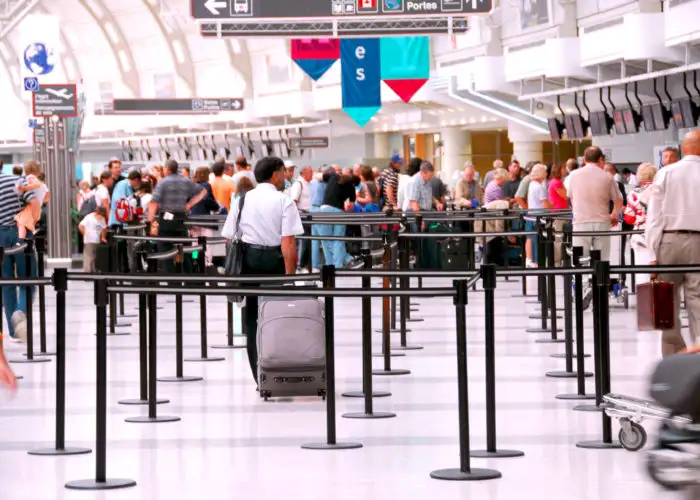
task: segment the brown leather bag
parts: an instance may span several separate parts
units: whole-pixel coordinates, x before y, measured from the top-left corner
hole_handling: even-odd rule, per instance
[[[674,283],[656,280],[651,281],[637,286],[637,319],[639,331],[669,330],[674,328],[676,319]]]

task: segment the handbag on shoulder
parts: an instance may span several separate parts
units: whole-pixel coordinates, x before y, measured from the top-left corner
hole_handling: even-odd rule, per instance
[[[674,328],[676,319],[675,296],[674,283],[657,280],[653,280],[649,282],[641,284],[637,286],[637,319],[639,331],[669,330]]]
[[[240,276],[242,271],[243,257],[243,248],[242,235],[240,227],[241,216],[244,204],[245,194],[243,194],[239,200],[238,212],[236,220],[236,231],[232,240],[227,249],[224,270],[225,275],[231,277]],[[236,295],[228,295],[227,300],[232,303],[241,303],[245,297]],[[233,284],[234,288],[240,284]]]

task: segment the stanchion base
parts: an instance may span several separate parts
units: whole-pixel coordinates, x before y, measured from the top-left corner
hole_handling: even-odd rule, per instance
[[[350,442],[346,443],[341,443],[329,444],[324,442],[322,443],[312,443],[304,444],[300,447],[303,449],[312,450],[337,450],[356,449],[364,447],[361,443],[354,443]]]
[[[130,417],[125,419],[126,422],[131,423],[166,423],[177,422],[181,420],[181,418],[176,416],[158,416],[154,417],[144,416],[139,416],[137,417]]]
[[[158,377],[156,381],[163,382],[189,382],[202,381],[204,377],[194,376],[184,376],[180,377],[174,376],[167,376],[165,377]]]
[[[128,314],[124,313],[126,314],[118,314],[118,317],[121,318],[134,318],[138,317],[138,314]]]
[[[409,322],[423,322],[425,321],[424,318],[407,318],[406,321]]]
[[[350,391],[341,394],[342,397],[353,398],[364,398],[365,396],[364,392],[360,391]],[[376,398],[389,397],[391,396],[391,392],[381,391],[372,391],[372,398]]]
[[[115,327],[120,328],[132,327],[132,323],[120,323],[116,322],[115,325]]]
[[[65,484],[65,488],[75,490],[106,490],[121,489],[136,486],[136,481],[129,479],[113,479],[111,478],[104,481],[98,481],[91,479],[72,481]]]
[[[566,359],[566,354],[564,353],[554,353],[556,354],[551,354],[550,357],[558,359]],[[583,357],[585,358],[589,358],[592,356],[589,354],[584,354]],[[575,359],[578,357],[576,354],[573,354],[571,358]]]
[[[542,320],[542,316],[540,315],[531,315],[527,317],[530,319]],[[563,319],[562,316],[558,315],[555,317],[558,319]],[[552,315],[547,315],[548,320],[551,316]]]
[[[225,358],[221,357],[209,357],[203,358],[199,357],[201,358],[185,358],[184,361],[187,362],[212,362],[225,361]]]
[[[29,455],[38,456],[66,456],[73,455],[88,454],[92,452],[92,450],[88,448],[65,448],[61,449],[51,448],[46,448],[42,449],[39,449],[27,451]]]
[[[397,417],[395,413],[385,412],[361,413],[348,413],[342,414],[342,418],[355,419],[384,419]]]
[[[131,332],[119,332],[109,333],[109,331],[106,335],[107,337],[116,336],[127,336],[131,335]],[[97,336],[96,332],[94,335]]]
[[[404,346],[399,345],[395,346],[390,347],[392,350],[407,351],[416,350],[420,350],[424,349],[424,347],[419,345],[410,345]]]
[[[196,301],[193,299],[184,299],[183,297],[182,301],[183,305],[185,303],[193,303]],[[176,302],[176,300],[166,300],[166,303],[171,304],[175,304]]]
[[[529,329],[526,329],[525,332],[528,333],[551,333],[551,329],[533,328]],[[556,331],[557,333],[562,332],[562,331],[563,330],[558,328]]]
[[[578,405],[574,407],[573,408],[574,411],[589,412],[602,412],[603,408],[594,404],[592,405]]]
[[[536,295],[534,294],[514,294],[510,296],[514,298],[527,298],[536,297]],[[532,301],[527,301],[524,303],[532,303]]]
[[[595,395],[589,394],[582,394],[584,395],[576,394],[562,394],[555,396],[556,399],[563,400],[593,400],[595,399]]]
[[[391,330],[390,328],[390,333],[400,333],[401,331],[401,330],[396,328],[392,328]],[[383,330],[381,329],[375,329],[375,333],[383,333]],[[406,331],[407,333],[413,331],[410,329],[406,329]]]
[[[542,339],[536,339],[535,342],[541,344],[560,344],[565,342],[565,339],[540,338]]]
[[[502,478],[502,474],[498,471],[490,469],[471,468],[469,472],[463,472],[458,468],[451,469],[444,469],[432,471],[430,474],[430,478],[451,481],[478,481]]]
[[[210,346],[210,348],[215,349],[229,349],[227,350],[236,349],[244,349],[247,347],[244,343],[243,345],[220,345]]]
[[[525,301],[525,304],[541,304],[540,300],[539,299],[535,299],[533,300],[529,300]],[[536,297],[536,295],[532,295],[532,297]]]
[[[403,357],[407,354],[398,352],[393,352],[389,354],[391,358],[392,357]],[[373,354],[372,357],[377,358],[383,358],[384,356],[384,354],[380,353],[375,353],[377,354]]]
[[[525,453],[521,451],[517,450],[498,450],[494,451],[482,450],[471,451],[470,456],[474,458],[510,458],[521,457],[525,455]]]
[[[52,360],[48,358],[36,358],[30,359],[24,358],[26,359],[13,359],[9,360],[10,363],[21,364],[29,364],[36,363],[49,362]]]
[[[573,372],[561,371],[551,371],[546,373],[546,376],[552,378],[577,378],[577,372],[571,371]],[[592,377],[594,373],[588,372],[584,372],[584,377]]]
[[[412,312],[419,312],[419,309],[417,308],[410,308],[409,311]]]
[[[373,375],[380,376],[388,376],[407,375],[411,373],[411,371],[406,369],[397,369],[385,370],[381,369],[379,370],[373,370]]]
[[[609,443],[603,441],[597,440],[593,440],[591,441],[583,441],[576,443],[576,448],[591,449],[620,449],[622,448],[621,444],[617,441],[613,441]]]
[[[49,357],[54,356],[57,354],[54,352],[42,352],[38,351],[40,352],[34,352],[33,356],[42,356]],[[22,355],[25,357],[28,355],[25,353]]]
[[[118,401],[118,404],[125,405],[133,406],[142,405],[148,405],[149,402],[146,398],[145,400],[139,399],[127,399]],[[156,404],[166,404],[171,402],[167,399],[157,399]]]

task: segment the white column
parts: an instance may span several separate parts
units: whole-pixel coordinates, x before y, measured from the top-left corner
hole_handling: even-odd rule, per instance
[[[441,139],[443,144],[442,155],[442,169],[441,177],[445,183],[450,184],[454,177],[461,171],[463,166],[466,161],[471,160],[471,133],[457,128],[447,128],[440,131]]]
[[[523,166],[529,162],[534,161],[540,162],[543,161],[543,155],[542,142],[550,139],[545,134],[539,134],[532,130],[513,121],[509,122],[508,131],[509,140],[513,143],[514,158],[518,160]]]
[[[381,133],[375,132],[373,135],[373,142],[374,146],[373,157],[378,159],[389,158],[391,157],[390,150],[389,133]]]

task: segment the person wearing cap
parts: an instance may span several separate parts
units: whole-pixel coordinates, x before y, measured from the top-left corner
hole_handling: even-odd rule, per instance
[[[400,208],[398,204],[398,193],[399,175],[404,162],[404,160],[400,154],[392,154],[388,167],[383,170],[381,177],[381,196],[384,208],[396,210]]]
[[[304,234],[304,230],[298,210],[291,198],[282,193],[286,177],[286,169],[283,161],[276,157],[266,157],[258,161],[254,171],[258,185],[234,203],[223,227],[222,236],[230,240],[239,235],[243,247],[241,275],[274,275],[295,274],[297,262],[296,236]],[[258,370],[257,364],[258,358],[257,347],[258,297],[250,296],[246,298],[244,317],[247,339],[247,353],[253,377],[257,382]]]
[[[290,190],[294,176],[296,167],[294,162],[285,159],[284,163],[286,172],[285,173],[285,181],[284,190],[285,194],[289,195]]]
[[[157,217],[158,224],[157,235],[161,237],[187,237],[189,232],[184,223],[190,208],[200,202],[207,194],[207,190],[193,181],[178,174],[179,168],[178,162],[171,159],[166,162],[164,169],[165,177],[157,184],[152,196],[151,204],[149,204],[147,221],[151,223],[155,222]],[[172,249],[172,244],[164,243],[158,245],[159,251],[166,251]],[[168,272],[174,272],[174,262],[170,260],[165,262]],[[156,228],[152,225],[151,234],[156,236]],[[189,266],[190,260],[185,260],[185,268]]]

